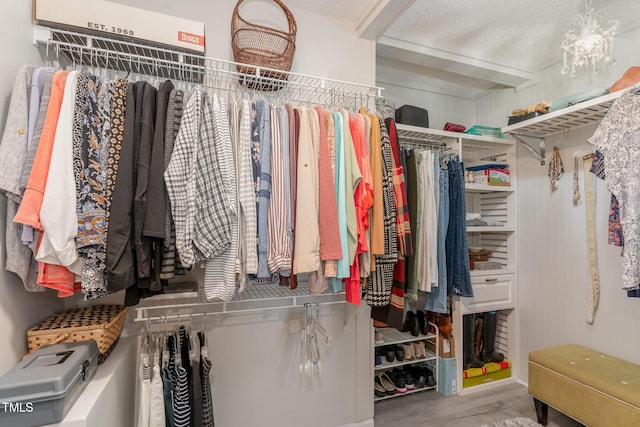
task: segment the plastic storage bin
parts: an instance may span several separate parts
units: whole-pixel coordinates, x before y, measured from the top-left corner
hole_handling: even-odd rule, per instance
[[[474,135],[483,136],[487,136],[499,138],[503,138],[504,137],[502,133],[501,128],[491,127],[485,126],[475,125],[465,131],[465,133]]]
[[[98,347],[94,340],[81,342],[61,343],[41,347],[20,362],[0,379],[0,426],[33,427],[62,421],[64,417],[82,392],[96,371],[98,363]]]

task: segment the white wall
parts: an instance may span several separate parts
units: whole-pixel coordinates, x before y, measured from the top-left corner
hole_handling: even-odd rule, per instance
[[[588,274],[584,197],[584,177],[581,170],[579,177],[582,200],[578,207],[572,207],[573,153],[594,150],[585,141],[593,134],[595,126],[572,132],[566,136],[560,135],[547,139],[547,160],[553,146],[558,145],[565,168],[565,173],[556,192],[551,194],[546,166],[542,166],[523,146],[518,149],[518,239],[519,243],[518,264],[519,366],[526,367],[528,351],[553,345],[575,342],[640,364],[640,342],[633,337],[632,327],[640,321],[640,300],[628,298],[620,288],[621,268],[620,249],[607,245],[607,219],[610,195],[601,181],[597,179],[597,230],[601,293],[600,305],[593,325],[586,324],[585,315],[585,303]],[[615,50],[617,64],[595,76],[583,74],[574,79],[559,74],[560,64],[555,64],[538,72],[539,83],[519,92],[504,90],[491,92],[475,102],[475,113],[477,121],[496,126],[506,126],[506,118],[513,109],[526,107],[544,100],[550,101],[558,97],[609,86],[622,75],[627,68],[640,62],[637,47],[640,40],[640,27],[617,36]],[[527,382],[527,369],[521,369],[522,379]]]
[[[0,375],[15,365],[27,351],[26,330],[48,315],[59,310],[62,305],[52,293],[40,294],[26,293],[18,276],[5,270],[6,257],[4,243],[0,247],[0,323],[4,332],[0,336]],[[31,45],[32,34],[31,29],[31,1],[21,1],[4,4],[0,16],[0,39],[3,45],[3,52],[0,64],[0,130],[4,129],[11,92],[18,67],[26,63],[38,63],[37,49]],[[0,241],[5,242],[6,206],[6,198],[0,195]]]
[[[295,55],[291,71],[315,76],[373,85],[375,72],[375,44],[370,41],[358,38],[341,23],[305,10],[290,8],[295,17],[298,28]],[[206,56],[222,59],[232,60],[231,38],[231,19],[236,0],[214,1],[190,0],[113,0],[115,2],[172,15],[205,23],[206,49]],[[261,22],[286,28],[286,23],[280,10],[275,3],[263,0],[264,4],[259,1],[246,2],[242,7],[242,16],[256,23]]]
[[[383,95],[398,108],[404,105],[410,105],[426,109],[429,114],[429,127],[435,129],[443,129],[446,122],[451,122],[464,125],[468,128],[474,124],[474,117],[473,113],[474,109],[473,100],[460,97],[451,96],[427,90],[419,90],[403,86],[402,82],[390,83],[378,80],[377,85],[384,88]]]

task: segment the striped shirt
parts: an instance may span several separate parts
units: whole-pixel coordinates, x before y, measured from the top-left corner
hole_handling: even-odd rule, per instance
[[[289,160],[288,121],[283,119],[287,117],[283,106],[272,106],[270,111],[271,121],[271,178],[272,182],[268,221],[269,237],[268,265],[271,272],[287,271],[291,270],[291,250],[290,237],[288,231],[288,217],[290,222],[290,195],[288,174],[289,170]]]
[[[244,270],[241,270],[240,279],[240,290],[243,290],[244,276],[247,274],[257,274],[258,264],[257,248],[255,244],[255,237],[257,234],[257,222],[255,196],[253,188],[253,183],[251,159],[251,107],[248,100],[244,99],[241,106],[239,121],[239,141],[237,166],[238,184],[238,198],[240,206],[239,217],[243,219],[239,226],[243,230],[244,238],[238,240],[242,247]]]

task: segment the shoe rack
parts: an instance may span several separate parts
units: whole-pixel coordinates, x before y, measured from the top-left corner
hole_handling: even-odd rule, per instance
[[[382,353],[381,358],[381,363],[374,366],[374,383],[375,377],[384,373],[392,373],[400,369],[410,374],[414,372],[415,376],[419,376],[419,372],[421,368],[428,368],[434,376],[430,382],[428,377],[423,385],[418,381],[414,381],[414,388],[401,391],[402,387],[396,388],[395,394],[388,394],[384,396],[375,396],[373,401],[378,401],[416,393],[424,391],[437,389],[438,361],[437,355],[438,351],[438,331],[435,324],[429,323],[429,330],[435,330],[435,333],[430,332],[426,335],[421,333],[415,336],[408,332],[402,332],[394,328],[375,328],[375,335],[379,339],[375,342],[374,349],[374,361],[381,350],[384,353],[386,349],[397,347],[401,348],[408,345],[422,349],[424,357],[418,358],[414,356],[411,360],[399,360],[394,353],[394,361],[388,361]],[[426,344],[427,340],[435,349],[435,353],[428,350]],[[392,379],[395,376],[390,375]]]

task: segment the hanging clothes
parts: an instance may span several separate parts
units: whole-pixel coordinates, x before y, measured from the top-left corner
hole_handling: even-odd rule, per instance
[[[29,100],[29,128],[27,140],[27,150],[23,168],[19,183],[20,195],[23,195],[30,175],[36,150],[38,146],[45,120],[50,96],[53,78],[56,71],[54,68],[43,67],[36,69],[32,77],[31,84],[31,94]],[[34,229],[29,225],[23,225],[21,238],[25,245],[31,245],[34,241]],[[19,106],[15,107],[10,106],[10,110],[15,114],[20,114],[21,110]],[[34,291],[40,291],[45,289],[42,286],[36,286]],[[19,94],[21,89],[16,88],[12,93]],[[10,122],[8,117],[7,123]]]
[[[164,191],[165,203],[165,225],[161,268],[160,275],[160,279],[164,281],[172,279],[178,274],[184,274],[184,270],[181,267],[176,248],[176,237],[169,197],[165,187]],[[163,171],[166,172],[173,152],[176,137],[178,133],[181,121],[183,108],[183,92],[180,90],[172,89],[169,95],[169,101],[167,107],[164,149],[164,164]]]
[[[42,234],[36,257],[38,261],[67,267],[70,271],[77,275],[81,275],[84,262],[78,255],[75,240],[78,230],[76,208],[76,192],[72,189],[76,188],[74,172],[73,153],[74,127],[80,127],[74,133],[81,138],[81,132],[83,117],[82,113],[76,114],[75,110],[77,93],[86,93],[86,86],[87,74],[71,71],[67,79],[54,139],[46,182],[40,212],[40,221],[46,232]],[[76,91],[79,86],[80,90]]]
[[[330,170],[330,182],[332,185],[332,190],[334,197],[333,203],[329,206],[329,210],[335,205],[335,211],[330,216],[335,216],[335,223],[333,223],[333,238],[337,247],[340,251],[340,255],[334,260],[326,259],[324,267],[324,277],[332,279],[332,287],[337,274],[338,262],[342,257],[342,242],[340,236],[340,226],[338,212],[338,208],[336,176],[336,139],[335,126],[332,112],[324,110],[320,119],[324,119],[324,124],[327,141]],[[327,185],[324,177],[320,179],[322,184]],[[324,171],[323,176],[327,173]],[[328,224],[329,228],[332,225]]]
[[[268,261],[269,272],[278,273],[284,272],[286,276],[290,275],[291,267],[291,247],[287,229],[290,224],[290,211],[289,160],[288,122],[286,119],[284,107],[280,106],[271,106],[270,112],[271,134],[271,194],[268,219],[269,241]]]
[[[385,254],[384,229],[384,217],[383,202],[384,198],[383,185],[383,171],[380,124],[376,115],[370,113],[368,116],[371,121],[371,137],[370,158],[373,186],[373,198],[374,204],[370,213],[371,245],[370,249],[371,257],[371,271],[375,270],[375,256]]]
[[[202,390],[202,427],[214,427],[214,416],[212,396],[211,392],[210,375],[212,364],[211,360],[208,357],[208,351],[206,343],[206,337],[204,333],[200,332],[199,331],[198,336],[201,348],[200,353],[200,378]]]
[[[31,291],[43,290],[37,284],[37,264],[33,259],[32,250],[22,243],[22,224],[33,225],[38,223],[39,206],[27,219],[25,215],[22,216],[23,220],[17,222],[11,221],[19,210],[19,204],[26,198],[28,204],[29,198],[39,197],[40,192],[25,194],[20,188],[20,180],[22,173],[21,165],[27,157],[28,105],[30,85],[33,73],[37,70],[32,66],[23,66],[18,71],[13,87],[5,129],[0,142],[0,191],[7,197],[6,218],[6,269],[17,274],[20,278],[26,290]],[[56,81],[60,82],[61,74]],[[46,171],[43,178],[46,178]]]
[[[238,199],[239,203],[238,220],[238,242],[240,255],[240,275],[239,292],[243,291],[246,285],[246,274],[256,275],[258,268],[258,260],[256,240],[257,231],[256,198],[253,189],[253,181],[251,161],[251,108],[248,100],[243,98],[239,112],[238,153],[236,172],[238,176]]]
[[[614,102],[592,136],[588,141],[604,156],[606,171],[605,181],[608,189],[616,198],[619,203],[619,217],[624,237],[622,288],[628,291],[633,291],[639,289],[640,279],[640,258],[638,254],[640,250],[637,215],[640,211],[640,205],[636,196],[638,179],[637,165],[640,160],[638,153],[636,141],[640,132],[640,121],[637,113],[640,103],[640,97],[633,91],[627,91]]]
[[[367,303],[372,306],[372,318],[385,322],[389,313],[383,308],[388,305],[391,298],[395,265],[398,259],[397,248],[396,213],[393,184],[392,167],[392,156],[389,135],[382,118],[378,117],[378,121],[381,137],[382,179],[384,221],[385,251],[384,255],[376,256],[375,261],[375,270],[367,280]]]
[[[291,243],[292,258],[291,262],[292,268],[295,263],[295,234],[297,214],[296,208],[297,200],[297,173],[298,151],[299,129],[299,112],[289,104],[285,104],[289,126],[289,179],[290,201],[290,227],[288,231]],[[292,289],[297,289],[297,278],[293,270],[289,278],[283,275],[280,278],[280,285],[284,286],[288,286]]]
[[[173,156],[165,173],[165,179],[171,202],[172,213],[176,227],[176,243],[182,264],[187,268],[191,268],[193,264],[224,252],[231,245],[232,235],[232,220],[234,204],[229,202],[215,149],[216,140],[211,117],[212,109],[208,95],[204,94],[199,88],[195,87],[185,108],[179,133],[176,139]],[[209,114],[204,116],[205,109]],[[199,154],[196,159],[195,152]]]
[[[331,138],[334,143],[334,153],[335,151],[335,131],[332,125],[329,130],[326,123],[325,111],[320,107],[315,107],[318,116],[319,124],[318,171],[319,213],[319,241],[320,259],[325,262],[329,262],[336,261],[342,258],[342,251],[340,241],[334,172],[331,165],[329,141],[329,131],[331,131]]]
[[[457,157],[446,160],[449,180],[449,207],[450,211],[446,242],[446,262],[448,286],[447,288],[449,295],[457,295],[467,297],[473,297],[473,290],[471,285],[465,217],[466,213],[464,186],[464,166]]]
[[[347,202],[345,151],[343,133],[343,117],[341,113],[333,112],[333,116],[336,146],[336,164],[335,187],[337,207],[339,232],[342,256],[337,263],[337,268],[336,277],[332,279],[333,291],[338,292],[342,290],[342,279],[349,277],[349,263],[347,213],[346,200]]]
[[[441,168],[440,153],[434,151],[434,186],[436,203],[438,215],[437,224],[437,259],[438,279],[437,286],[432,286],[431,292],[427,294],[426,299],[425,310],[441,313],[447,313],[447,300],[448,290],[446,256],[446,238],[448,229],[449,213],[449,189],[448,170]]]
[[[141,107],[143,84],[139,82],[130,84],[122,80],[116,83],[116,89],[112,103],[111,118],[111,133],[109,143],[109,156],[106,189],[107,213],[106,269],[107,283],[108,292],[116,292],[135,285],[136,279],[132,241],[133,194],[135,139],[136,116]]]
[[[166,427],[165,406],[163,384],[163,379],[161,373],[159,348],[156,346],[152,359],[153,363],[150,386],[150,404],[149,427]]]
[[[228,248],[218,253],[213,253],[207,258],[205,270],[204,285],[204,291],[207,299],[219,299],[225,301],[230,301],[235,293],[235,259],[237,251],[238,237],[237,208],[237,196],[234,178],[235,174],[229,126],[227,119],[227,109],[226,102],[218,96],[214,96],[212,107],[205,92],[204,103],[204,111],[205,117],[213,117],[212,133],[205,131],[204,145],[201,149],[205,154],[198,162],[198,169],[205,171],[207,166],[206,162],[216,162],[221,180],[220,188],[206,188],[210,191],[221,191],[219,202],[219,207],[225,211],[227,223],[230,230]],[[201,195],[208,198],[206,189]],[[209,128],[205,125],[204,130]],[[203,190],[207,187],[203,186]]]
[[[319,127],[315,110],[298,107],[300,122],[297,155],[297,185],[299,190],[304,187],[305,191],[298,191],[296,199],[296,218],[294,260],[293,269],[294,274],[317,272],[320,267],[319,238],[319,228],[318,159]]]
[[[80,179],[75,179],[79,189],[77,200],[77,230],[76,243],[80,256],[86,259],[82,272],[82,288],[86,299],[100,298],[108,293],[106,279],[104,273],[106,269],[105,261],[106,213],[104,178],[105,171],[103,167],[107,162],[103,157],[109,153],[104,150],[103,143],[107,144],[107,140],[103,138],[103,127],[110,126],[104,104],[111,103],[110,96],[114,87],[113,83],[106,83],[101,87],[96,85],[96,81],[90,77],[87,82],[87,89],[85,95],[83,120],[82,125],[82,139],[78,144],[74,143],[74,156],[79,155],[76,161],[80,169]]]
[[[270,109],[267,99],[260,99],[256,104],[256,128],[254,131],[254,139],[257,133],[259,148],[258,152],[260,168],[258,173],[257,180],[256,196],[258,201],[257,209],[258,251],[258,278],[266,278],[270,277],[270,272],[268,266],[269,234],[268,227],[268,219],[269,205],[271,194],[271,156]],[[254,180],[257,178],[254,174]]]

